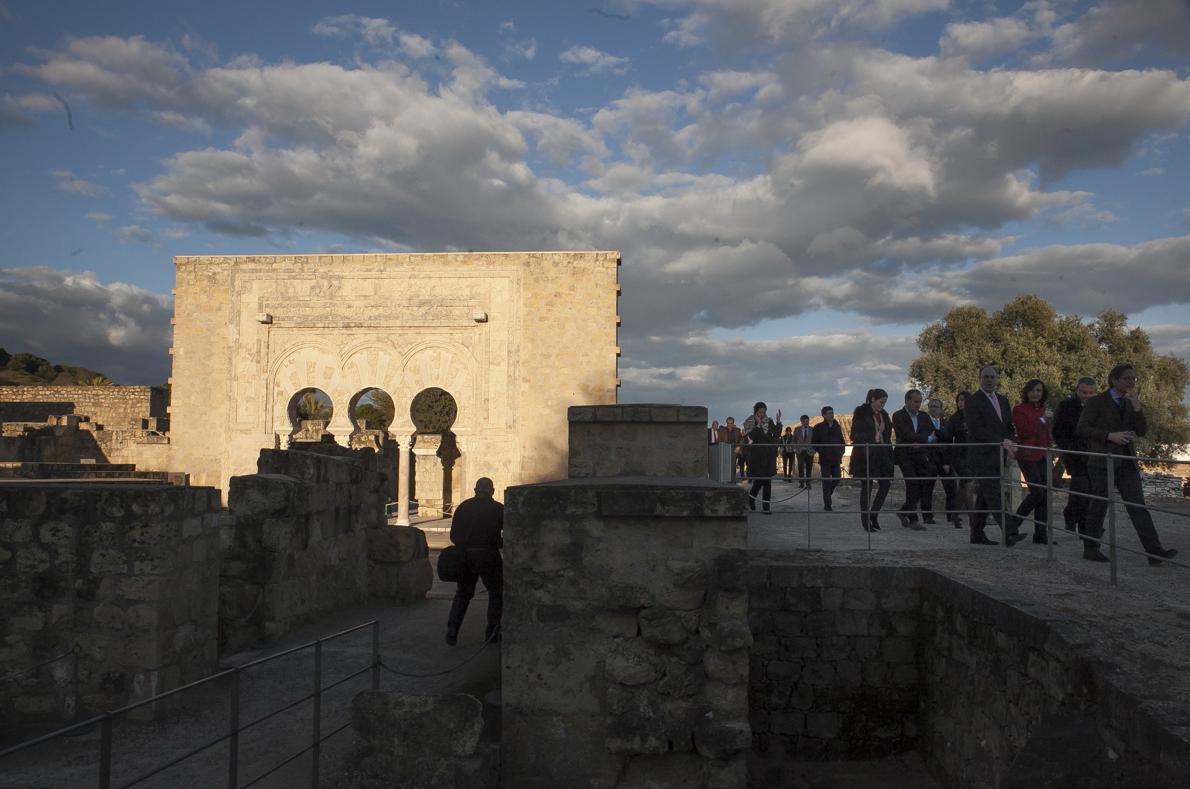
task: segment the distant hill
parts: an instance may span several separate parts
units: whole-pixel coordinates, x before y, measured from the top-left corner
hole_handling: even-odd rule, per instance
[[[54,365],[47,360],[29,353],[19,353],[11,354],[0,346],[0,386],[47,386],[113,385],[113,381],[104,374],[84,367],[69,365]]]

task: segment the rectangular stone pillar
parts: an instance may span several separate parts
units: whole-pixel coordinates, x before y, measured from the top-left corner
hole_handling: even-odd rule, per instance
[[[512,488],[506,492],[502,699],[502,782],[513,787],[620,786],[745,787],[746,754],[751,745],[747,691],[751,637],[747,619],[745,491],[705,480],[641,477],[629,479],[579,479]],[[705,446],[698,451],[705,465]]]
[[[706,423],[707,411],[706,407],[650,404],[624,404],[601,406],[573,406],[568,409],[569,429],[569,451],[568,474],[569,478],[637,476],[635,475],[708,478]]]

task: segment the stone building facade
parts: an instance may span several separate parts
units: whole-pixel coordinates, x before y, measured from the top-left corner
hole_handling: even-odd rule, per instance
[[[260,449],[283,445],[301,427],[295,408],[302,394],[317,388],[334,408],[325,430],[343,445],[361,428],[351,420],[355,404],[372,387],[386,392],[395,403],[395,418],[388,431],[406,454],[416,429],[409,408],[420,392],[439,387],[452,397],[458,413],[450,429],[457,453],[452,469],[454,490],[466,497],[478,476],[491,476],[498,488],[566,476],[568,405],[615,403],[617,385],[618,252],[520,252],[476,253],[178,257],[173,345],[171,465],[190,474],[193,483],[226,489],[230,476],[253,472]]]

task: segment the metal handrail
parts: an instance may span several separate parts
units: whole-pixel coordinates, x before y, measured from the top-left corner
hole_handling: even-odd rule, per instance
[[[308,752],[315,752],[312,769],[312,788],[317,789],[319,766],[317,755],[320,744],[347,728],[351,723],[344,724],[327,735],[320,734],[321,696],[330,690],[370,671],[372,690],[378,690],[380,683],[379,621],[371,620],[366,622],[288,649],[223,670],[204,678],[23,742],[0,751],[0,759],[35,747],[84,729],[100,725],[100,744],[98,786],[102,789],[110,789],[112,770],[113,722],[116,717],[150,704],[154,704],[183,692],[229,677],[232,683],[229,723],[227,732],[121,785],[121,789],[127,789],[225,741],[229,742],[228,786],[232,789],[242,789],[255,783]],[[238,781],[238,734],[312,699],[314,703],[313,742],[242,787]],[[239,723],[241,672],[312,647],[315,651],[315,679],[313,691],[246,724]],[[325,686],[321,682],[322,644],[370,627],[372,634],[371,656],[366,666]]]

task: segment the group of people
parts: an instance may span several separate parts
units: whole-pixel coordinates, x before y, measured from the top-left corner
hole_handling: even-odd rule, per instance
[[[1080,378],[1072,394],[1051,411],[1047,388],[1039,378],[1026,382],[1015,407],[998,391],[1000,372],[990,364],[979,371],[979,390],[957,394],[954,413],[944,419],[942,402],[912,388],[905,393],[903,406],[890,416],[885,409],[889,393],[873,388],[852,415],[849,474],[860,481],[861,526],[867,531],[880,530],[879,518],[896,468],[905,480],[905,500],[895,513],[904,528],[920,530],[935,522],[932,499],[936,483],[943,485],[947,521],[962,529],[960,511],[970,511],[970,542],[982,545],[997,544],[984,534],[989,514],[1004,531],[1008,546],[1025,539],[1020,526],[1030,519],[1034,543],[1050,542],[1047,501],[1053,469],[1047,450],[1055,445],[1071,479],[1069,500],[1063,511],[1066,529],[1083,535],[1085,560],[1108,562],[1100,547],[1107,504],[1109,471],[1138,535],[1151,565],[1173,557],[1178,551],[1163,547],[1144,501],[1135,448],[1136,439],[1145,435],[1147,422],[1136,392],[1136,370],[1129,364],[1119,364],[1109,372],[1107,389],[1097,394],[1094,378]],[[759,401],[741,431],[730,417],[724,427],[712,422],[709,441],[737,444],[740,472],[751,477],[749,504],[755,510],[758,500],[768,514],[778,454],[784,459],[783,478],[791,482],[792,458],[796,459],[800,488],[809,489],[812,457],[818,454],[823,484],[824,511],[832,511],[831,495],[838,483],[846,441],[830,407],[822,408],[823,420],[811,428],[808,415],[801,416],[799,426],[782,428],[779,410],[775,421],[768,418],[766,404]],[[1016,459],[1029,491],[1017,509],[1001,521],[1001,476],[1005,459]]]

